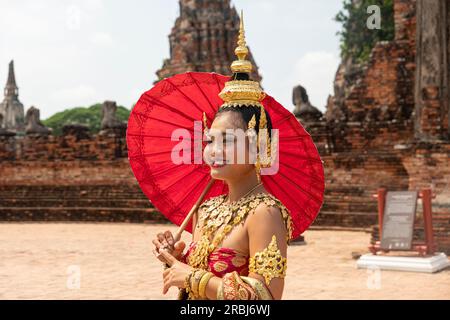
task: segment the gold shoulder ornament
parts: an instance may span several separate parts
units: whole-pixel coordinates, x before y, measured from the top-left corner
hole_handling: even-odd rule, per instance
[[[270,243],[263,251],[255,253],[255,255],[249,259],[249,272],[256,273],[264,277],[266,284],[269,285],[271,280],[276,277],[284,278],[286,274],[287,264],[287,258],[283,257],[277,245],[277,240],[274,234]]]

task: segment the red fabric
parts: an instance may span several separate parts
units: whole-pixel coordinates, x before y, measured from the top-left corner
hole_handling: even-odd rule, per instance
[[[187,72],[158,82],[153,88],[142,95],[130,114],[127,131],[128,158],[133,172],[142,190],[156,208],[175,224],[180,225],[198,198],[210,179],[209,168],[206,164],[174,164],[171,159],[171,151],[180,141],[171,141],[171,135],[174,129],[186,128],[194,138],[194,121],[201,121],[205,111],[209,125],[222,102],[218,95],[229,77],[213,73]],[[263,186],[284,204],[290,211],[294,225],[293,238],[298,236],[309,227],[316,217],[323,203],[324,183],[323,165],[318,152],[310,136],[291,112],[286,109],[271,97],[267,96],[262,102],[271,117],[274,130],[279,129],[280,168],[276,175],[262,175]],[[227,192],[226,185],[221,181],[216,181],[204,200]],[[194,160],[194,143],[192,143],[191,156]],[[191,224],[185,229],[191,233]]]
[[[216,249],[209,255],[208,260],[208,271],[212,272],[214,275],[222,278],[226,274],[235,271],[240,275],[244,276],[248,276],[248,272],[249,260],[248,256],[242,254],[231,248],[221,247]],[[187,263],[187,259],[194,249],[196,244],[195,242],[192,242],[189,247],[182,259],[182,262]]]

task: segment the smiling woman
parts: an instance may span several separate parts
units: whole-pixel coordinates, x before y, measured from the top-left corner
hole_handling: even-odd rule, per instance
[[[287,265],[287,248],[289,241],[297,236],[308,227],[317,213],[322,202],[323,192],[323,167],[317,152],[310,138],[292,114],[275,106],[262,90],[259,83],[250,79],[252,64],[246,58],[248,52],[244,36],[243,21],[241,17],[239,41],[235,52],[238,58],[231,66],[233,76],[224,83],[220,96],[222,104],[213,115],[209,112],[212,123],[208,128],[208,117],[203,112],[205,145],[203,156],[209,167],[209,176],[215,181],[221,181],[226,187],[227,192],[211,197],[200,205],[192,223],[192,241],[185,252],[186,245],[169,232],[159,233],[153,241],[155,246],[154,255],[168,266],[163,272],[164,294],[173,286],[180,288],[179,299],[218,299],[233,300],[282,299]],[[162,84],[159,89],[167,101],[173,103],[175,98],[167,96],[172,92],[179,94],[197,109],[202,109],[192,99],[194,91],[187,95],[184,87],[191,83],[183,80],[179,88],[175,86],[175,77]],[[289,173],[285,169],[292,166],[285,160],[282,167],[277,156],[298,159],[306,158],[310,163]],[[306,172],[301,173],[309,165],[313,165],[319,175],[308,181]],[[289,210],[275,194],[281,194],[290,206]],[[144,117],[153,119],[153,108],[137,109],[150,110]],[[278,127],[272,131],[273,122],[271,114],[275,116]],[[173,115],[173,120],[161,119],[163,123],[172,124],[177,116]],[[199,139],[198,130],[194,130],[194,145]],[[186,185],[188,180],[184,174],[180,180]],[[282,129],[284,140],[277,140]],[[195,165],[192,172],[203,169]],[[164,181],[150,185],[166,185]],[[148,185],[150,181],[148,177],[143,184]],[[191,144],[184,150],[190,152]],[[279,144],[283,146],[283,153],[279,149]],[[208,100],[213,97],[202,95]],[[155,187],[150,190],[155,195]]]

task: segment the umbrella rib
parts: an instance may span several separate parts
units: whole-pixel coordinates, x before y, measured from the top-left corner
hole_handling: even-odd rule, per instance
[[[280,171],[277,173],[281,175],[286,179],[293,185],[298,189],[302,191],[304,193],[309,196],[313,199],[318,203],[320,203],[319,199],[318,199],[303,188],[300,186],[294,183],[285,175],[281,172]]]
[[[166,139],[170,139],[170,137],[166,136],[153,135],[147,134],[143,134],[129,133],[128,136],[140,137],[151,138],[157,138]],[[203,141],[203,139],[189,139],[192,141]]]
[[[136,158],[152,156],[158,155],[167,154],[172,152],[172,150],[168,151],[163,151],[152,153],[143,153],[139,155],[134,156],[130,156],[129,159],[136,159]]]
[[[154,171],[152,175],[155,177],[168,172],[175,169],[176,168],[181,166],[185,164],[179,164],[177,165],[173,166],[175,167],[170,167],[160,171],[156,171],[156,172]]]
[[[294,183],[280,171],[279,170],[277,174],[279,174],[281,175],[293,185],[298,189],[318,202],[321,202],[318,199],[303,188],[298,185]],[[271,179],[278,185],[275,180],[271,175],[268,175],[269,178],[273,178]]]
[[[279,189],[282,190],[282,188],[272,176],[268,176],[269,179],[275,184],[276,184]],[[303,207],[299,207],[305,214],[311,221],[312,219],[310,215],[309,215]],[[287,196],[295,203],[297,203],[297,200],[293,199],[289,193],[286,193]],[[314,198],[313,196],[312,198]]]
[[[138,114],[143,117],[150,120],[160,121],[160,122],[175,126],[179,128],[183,128],[188,130],[192,130],[192,128],[184,126],[179,125],[169,121],[163,120],[159,118],[156,118],[145,115],[137,111],[133,112],[137,114]]]
[[[204,98],[205,98],[209,105],[211,110],[214,112],[215,112],[213,105],[210,101],[209,99],[203,91],[200,86],[197,80],[192,76],[191,72],[189,72],[187,73],[194,82],[199,90],[202,94]]]
[[[177,91],[182,94],[183,97],[190,102],[192,102],[190,103],[201,112],[203,112],[203,110],[191,99],[183,92],[168,79],[165,80],[170,83],[173,87],[174,86]]]
[[[284,137],[280,137],[280,142],[287,141],[292,141],[304,139],[306,137],[310,137],[310,135],[308,134],[303,134],[299,135]]]
[[[289,168],[296,171],[296,173],[298,173],[311,179],[315,181],[320,183],[321,181],[321,180],[302,171],[301,170],[300,168],[296,168],[292,166],[285,163],[280,162],[281,165]]]
[[[194,118],[187,114],[180,111],[180,109],[177,109],[170,106],[165,103],[150,96],[146,95],[143,95],[144,99],[148,99],[149,101],[150,102],[166,108],[176,114],[181,114],[187,118],[193,121],[194,121],[198,120]]]
[[[214,73],[213,72],[213,77],[216,81],[216,82],[218,89],[219,93],[221,90],[221,89],[219,81],[217,78],[216,74]]]
[[[273,124],[273,127],[277,126],[282,123],[286,121],[287,120],[292,117],[292,114],[290,114],[285,117],[279,120]]]
[[[165,188],[165,190],[169,189],[170,188],[176,184],[181,180],[186,178],[198,170],[199,167],[197,165],[195,168],[188,173],[184,175],[183,176],[182,178],[176,181],[170,185]]]
[[[190,194],[187,193],[184,197],[184,198],[180,200],[176,206],[176,209],[179,211],[180,204],[182,204]],[[195,168],[193,172],[198,170],[198,168]],[[206,175],[205,176],[205,177],[210,175],[208,174]],[[204,188],[200,189],[203,190],[203,189]]]

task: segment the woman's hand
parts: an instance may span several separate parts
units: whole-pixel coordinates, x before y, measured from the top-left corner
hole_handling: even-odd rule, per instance
[[[165,250],[161,250],[160,253],[164,259],[170,267],[164,270],[163,275],[164,284],[163,289],[163,294],[167,293],[170,287],[175,286],[179,288],[185,288],[185,280],[188,275],[193,271],[192,267],[179,261],[173,256]]]
[[[166,262],[160,254],[160,250],[163,249],[167,250],[170,254],[178,260],[180,259],[184,250],[186,246],[185,241],[179,241],[175,242],[173,236],[171,232],[167,230],[163,233],[158,233],[156,238],[152,242],[155,246],[153,252],[158,259],[163,262],[166,263]]]

